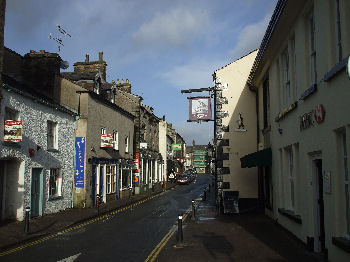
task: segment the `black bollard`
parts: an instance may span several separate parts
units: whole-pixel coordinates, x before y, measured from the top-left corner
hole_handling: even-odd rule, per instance
[[[178,235],[177,239],[178,241],[177,245],[182,245],[183,243],[183,238],[182,223],[182,217],[183,219],[182,215],[179,215],[178,218]]]
[[[26,207],[25,210],[25,226],[24,230],[25,234],[28,234],[29,232],[29,221],[30,211],[30,207]]]
[[[193,221],[196,220],[196,209],[195,202],[196,201],[192,200],[192,219]]]
[[[97,203],[97,214],[99,217],[99,209],[100,199],[100,195],[98,194],[96,195],[97,201],[96,199]]]

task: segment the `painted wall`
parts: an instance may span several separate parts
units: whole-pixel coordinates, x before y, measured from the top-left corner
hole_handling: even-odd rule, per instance
[[[4,97],[2,107],[4,113],[5,107],[9,107],[20,112],[20,118],[23,122],[23,141],[19,142],[20,148],[8,146],[0,143],[0,159],[15,159],[23,164],[17,164],[18,168],[17,175],[18,181],[13,181],[14,186],[9,189],[10,197],[15,192],[21,193],[15,199],[13,208],[17,210],[17,219],[22,221],[24,208],[30,206],[31,196],[31,168],[43,168],[44,173],[42,189],[42,214],[54,213],[71,207],[72,203],[72,190],[74,170],[74,147],[75,127],[74,122],[75,118],[71,115],[34,101],[15,92],[4,89],[3,91]],[[49,186],[49,172],[50,168],[60,168],[62,172],[62,197],[54,200],[49,199],[48,184]],[[47,120],[57,122],[58,128],[58,152],[47,152]],[[0,135],[1,141],[3,141],[4,131],[4,119],[0,120]],[[36,154],[32,157],[29,157],[29,148],[33,148]],[[22,193],[23,202],[19,199]],[[37,146],[41,147],[38,150]]]
[[[257,150],[256,131],[256,120],[255,93],[250,90],[246,83],[251,68],[258,51],[255,51],[215,71],[216,77],[220,77],[222,83],[228,84],[227,90],[222,90],[222,97],[228,98],[228,104],[222,105],[222,111],[227,111],[230,116],[222,119],[222,125],[229,126],[229,132],[223,132],[223,139],[229,139],[229,146],[223,146],[223,152],[229,155],[229,160],[224,160],[223,167],[230,167],[230,174],[224,174],[224,182],[230,182],[230,191],[239,191],[239,198],[257,198],[258,181],[257,168],[241,169],[240,158]],[[244,129],[239,129],[237,120],[240,112],[244,125]]]

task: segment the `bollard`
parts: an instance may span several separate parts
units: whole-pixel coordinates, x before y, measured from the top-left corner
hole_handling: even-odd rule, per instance
[[[183,219],[182,215],[179,215],[178,218],[178,235],[177,239],[178,241],[177,245],[182,245],[183,243],[183,238],[182,223],[182,217]]]
[[[208,190],[210,193],[210,184],[208,184]]]
[[[206,190],[205,188],[203,195],[203,201],[206,201]]]
[[[190,220],[194,220],[192,221],[196,220],[196,209],[195,202],[196,201],[192,200],[192,219]]]
[[[25,234],[28,234],[29,232],[29,221],[30,211],[30,207],[26,207],[25,210],[25,226],[24,230]]]
[[[97,214],[99,217],[99,209],[100,199],[100,195],[98,194],[96,195],[97,201],[96,199],[97,203]]]

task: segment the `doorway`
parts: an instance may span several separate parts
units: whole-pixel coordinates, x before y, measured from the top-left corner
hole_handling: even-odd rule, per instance
[[[314,211],[314,252],[325,252],[325,239],[324,216],[324,210],[323,189],[323,185],[322,164],[322,159],[313,159],[313,191],[314,197],[313,201]]]
[[[33,168],[32,170],[31,189],[31,217],[35,217],[39,216],[41,212],[40,208],[41,192],[40,187],[41,189],[41,179],[42,169],[40,168]]]

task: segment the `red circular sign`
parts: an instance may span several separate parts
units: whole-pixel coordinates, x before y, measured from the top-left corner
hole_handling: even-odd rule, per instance
[[[323,122],[325,117],[325,111],[322,105],[320,103],[316,108],[314,112],[314,115],[315,121],[319,124]]]

